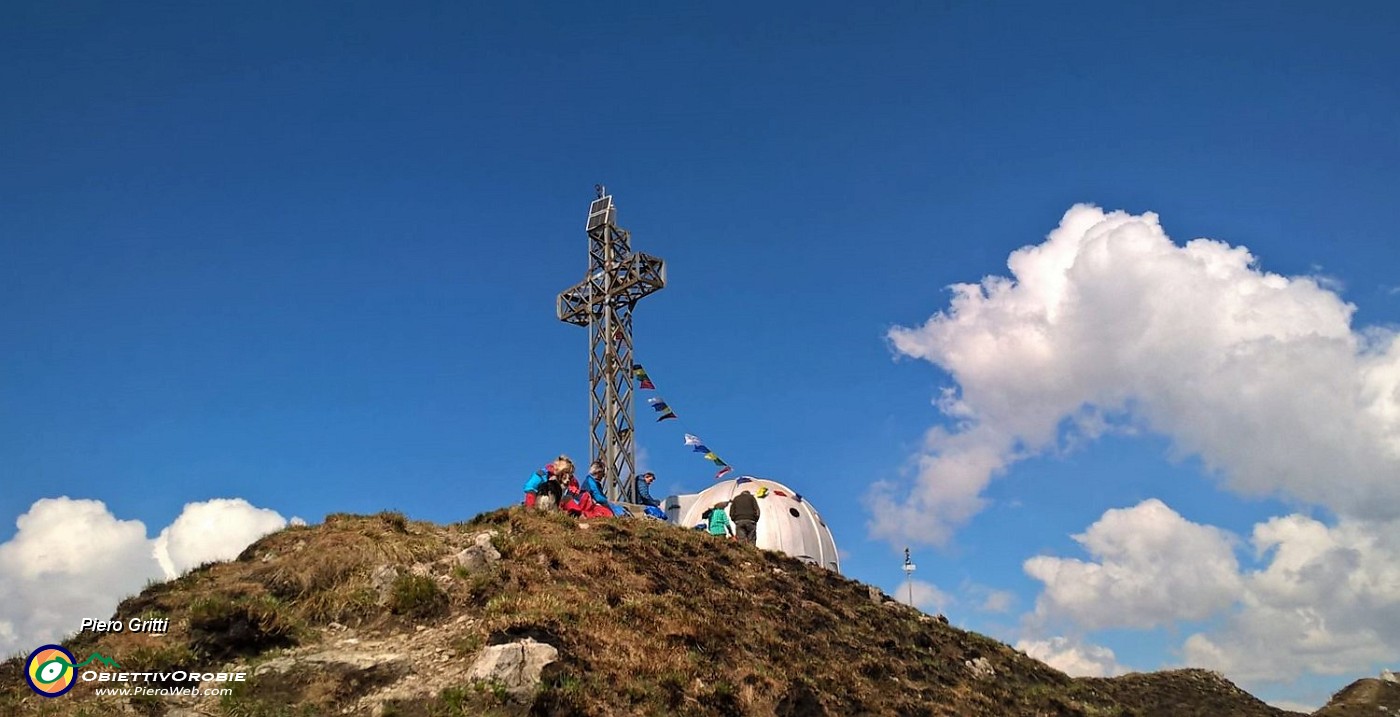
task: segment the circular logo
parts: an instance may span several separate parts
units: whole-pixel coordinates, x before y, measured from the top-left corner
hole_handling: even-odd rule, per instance
[[[44,645],[33,651],[29,656],[25,666],[25,677],[30,688],[40,695],[51,698],[60,696],[68,692],[73,686],[76,680],[75,669],[75,659],[72,653],[58,645]]]

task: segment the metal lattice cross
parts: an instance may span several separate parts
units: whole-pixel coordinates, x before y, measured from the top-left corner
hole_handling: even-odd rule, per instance
[[[589,328],[590,354],[589,358],[591,454],[594,460],[604,463],[603,489],[610,500],[635,501],[635,466],[632,313],[638,300],[665,287],[665,263],[659,258],[630,251],[630,233],[616,226],[616,209],[611,195],[599,184],[596,198],[590,205],[586,228],[589,239],[589,268],[585,279],[558,295],[557,314],[561,321]]]

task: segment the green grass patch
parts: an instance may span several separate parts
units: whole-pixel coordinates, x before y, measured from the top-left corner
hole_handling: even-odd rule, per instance
[[[404,574],[396,578],[392,584],[389,605],[392,613],[422,619],[431,619],[445,614],[449,606],[449,597],[432,577],[412,574]]]

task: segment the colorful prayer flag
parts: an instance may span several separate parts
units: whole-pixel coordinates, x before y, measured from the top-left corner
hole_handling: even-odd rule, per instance
[[[699,437],[686,433],[684,439],[685,445],[691,447],[693,452],[704,453],[709,453],[710,449],[704,445]]]
[[[687,433],[684,436],[684,444],[692,449],[692,451],[701,454],[720,468],[716,476],[717,480],[733,470],[730,466],[701,441],[700,437]],[[647,399],[648,403],[658,414],[656,421],[660,422],[678,418],[677,414],[672,410],[662,397],[654,396]],[[641,389],[656,391],[655,385],[651,380],[642,365],[634,363],[632,367],[632,374]]]

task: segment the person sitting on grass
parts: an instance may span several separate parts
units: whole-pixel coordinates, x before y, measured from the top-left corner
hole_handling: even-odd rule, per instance
[[[580,480],[581,489],[592,497],[595,503],[605,507],[611,512],[612,506],[600,486],[605,474],[604,464],[595,460],[590,466],[589,472]]]
[[[660,507],[661,503],[651,495],[649,488],[655,478],[655,474],[649,471],[637,476],[635,484],[636,502],[642,505],[654,507]]]
[[[566,496],[564,504],[567,513],[583,518],[612,517],[614,513],[606,497],[598,486],[597,480],[594,475],[586,475],[581,481],[574,478],[572,467],[564,481]],[[595,462],[591,468],[596,474],[602,475],[602,465]]]
[[[550,462],[540,469],[533,472],[524,484],[524,505],[529,508],[537,508],[541,510],[550,510],[559,505],[561,494],[561,486],[556,477],[555,462]]]

